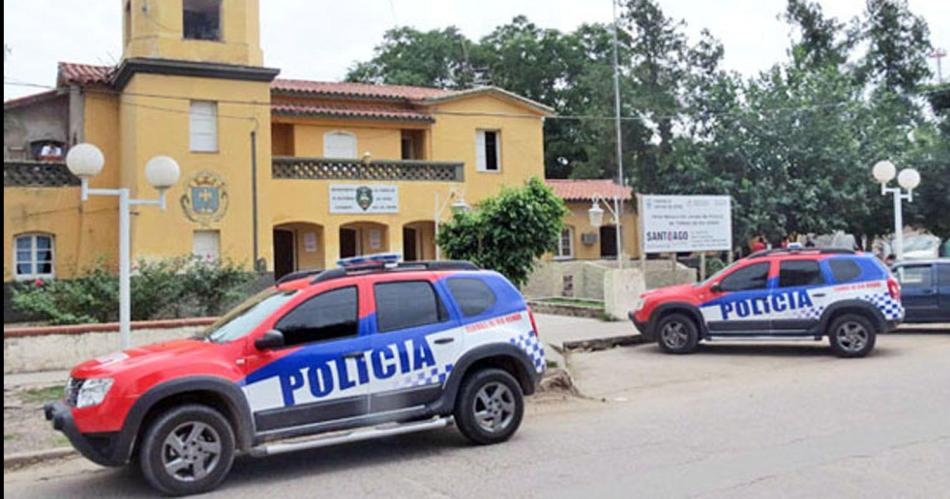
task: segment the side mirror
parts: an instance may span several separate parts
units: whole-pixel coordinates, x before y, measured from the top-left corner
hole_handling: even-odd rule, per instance
[[[710,287],[710,291],[715,293],[719,293],[723,291],[720,283],[717,282]]]
[[[279,348],[285,345],[284,337],[281,331],[277,330],[269,330],[262,336],[255,341],[255,347],[259,350],[266,350]]]

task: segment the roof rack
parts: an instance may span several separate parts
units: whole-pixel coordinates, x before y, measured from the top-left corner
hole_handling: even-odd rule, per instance
[[[363,265],[353,268],[339,268],[331,269],[320,272],[311,280],[311,284],[322,282],[349,276],[375,274],[380,273],[419,270],[441,271],[450,270],[461,270],[468,271],[481,270],[478,266],[468,261],[454,260],[442,260],[438,261],[420,261],[400,262],[394,265],[382,263],[375,265]]]
[[[324,272],[324,269],[306,269],[292,272],[284,275],[278,279],[275,283],[275,285],[279,285],[283,283],[307,277]]]
[[[747,258],[756,258],[768,256],[779,255],[814,254],[856,254],[855,250],[830,248],[776,248],[775,249],[763,250],[757,251],[747,256]]]

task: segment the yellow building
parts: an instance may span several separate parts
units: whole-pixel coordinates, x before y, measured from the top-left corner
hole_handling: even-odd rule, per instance
[[[614,199],[618,200],[621,216],[620,223],[622,243],[618,249],[627,257],[639,257],[638,223],[635,208],[631,202],[631,189],[617,184],[610,180],[571,180],[547,179],[546,184],[560,197],[564,200],[569,213],[564,220],[564,226],[557,251],[548,258],[558,260],[616,260],[618,250],[616,221],[611,211],[615,206]],[[601,227],[595,227],[590,224],[589,210],[595,202],[605,212]]]
[[[4,103],[4,281],[74,276],[101,260],[114,265],[117,252],[117,202],[112,198],[92,197],[81,204],[77,180],[66,169],[62,159],[71,145],[88,141],[104,151],[105,171],[91,180],[90,187],[129,187],[134,198],[150,198],[156,195],[144,179],[143,166],[154,155],[169,155],[181,165],[182,179],[169,193],[166,212],[144,206],[131,218],[133,259],[197,254],[223,257],[281,275],[294,270],[332,266],[339,257],[387,251],[401,252],[407,260],[435,258],[436,222],[446,220],[461,201],[473,205],[507,185],[516,186],[532,176],[543,177],[543,120],[553,112],[545,106],[492,86],[460,91],[413,87],[277,79],[279,70],[265,67],[259,41],[258,0],[126,0],[123,4],[123,57],[116,67],[60,63],[55,90]]]

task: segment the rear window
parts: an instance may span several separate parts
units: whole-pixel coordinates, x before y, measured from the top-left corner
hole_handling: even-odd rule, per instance
[[[478,315],[485,312],[493,306],[497,299],[494,293],[485,282],[479,279],[471,278],[450,278],[446,283],[454,299],[458,304],[461,309],[464,316],[469,317]]]
[[[849,259],[840,258],[829,260],[829,266],[835,281],[838,283],[850,282],[860,277],[861,273],[861,268],[857,263]]]
[[[824,279],[820,271],[818,262],[813,260],[791,260],[780,262],[779,287],[789,287],[815,285],[824,284]]]
[[[376,305],[376,312],[377,328],[379,332],[384,332],[422,326],[443,322],[448,317],[442,304],[430,283],[426,281],[400,281],[400,282],[375,283],[374,290]]]
[[[928,265],[909,265],[898,268],[898,278],[902,287],[911,288],[917,288],[928,289],[932,288],[932,268]]]

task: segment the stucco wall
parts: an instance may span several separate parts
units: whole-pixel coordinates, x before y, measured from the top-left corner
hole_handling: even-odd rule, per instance
[[[3,373],[9,373],[70,369],[78,363],[120,350],[120,338],[118,332],[93,332],[82,334],[56,334],[37,336],[13,337],[4,336],[4,350]],[[133,346],[165,341],[187,338],[203,330],[205,325],[176,328],[136,329],[131,332],[131,341]]]
[[[46,140],[56,141],[64,144],[68,142],[69,120],[69,100],[68,95],[61,95],[44,101],[4,110],[4,159],[23,160],[35,159],[31,154],[30,143],[35,141]]]

